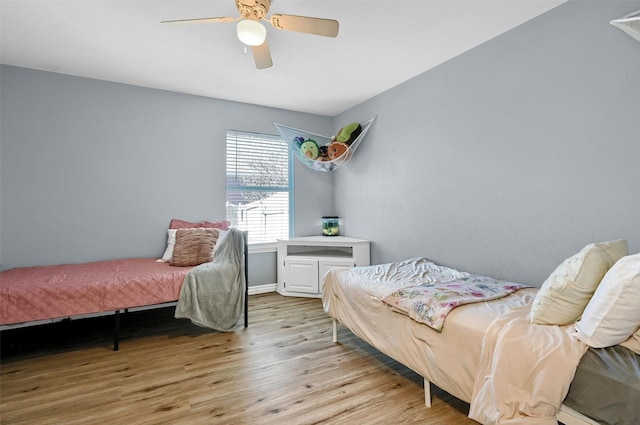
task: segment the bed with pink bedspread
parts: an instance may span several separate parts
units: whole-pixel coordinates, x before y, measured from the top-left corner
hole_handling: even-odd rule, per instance
[[[119,312],[145,308],[175,305],[179,297],[181,288],[186,275],[194,267],[175,267],[166,262],[158,262],[156,258],[130,258],[115,260],[73,264],[16,268],[0,272],[0,330],[49,323],[68,318],[80,318],[93,316],[114,314],[114,351],[119,349]],[[247,250],[246,242],[243,249],[245,285],[244,325],[248,325],[247,306],[248,281],[247,276]]]
[[[155,258],[134,258],[90,263],[18,268],[2,272],[2,284],[0,288],[0,324],[4,325],[15,324],[96,313],[110,312],[142,306],[160,304],[177,300],[184,277],[192,267],[173,267],[166,263],[158,263]]]

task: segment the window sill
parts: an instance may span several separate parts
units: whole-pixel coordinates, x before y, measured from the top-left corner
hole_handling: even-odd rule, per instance
[[[269,243],[257,243],[249,244],[248,251],[249,255],[250,254],[269,253],[273,252],[277,252],[277,242],[271,242]]]

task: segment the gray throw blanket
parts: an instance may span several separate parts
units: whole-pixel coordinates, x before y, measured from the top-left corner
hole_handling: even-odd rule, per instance
[[[175,313],[175,318],[188,318],[196,325],[210,328],[221,331],[229,331],[236,325],[243,312],[245,283],[245,277],[242,269],[244,242],[243,233],[236,229],[231,229],[216,248],[215,255],[213,261],[196,266],[186,275],[182,285]]]

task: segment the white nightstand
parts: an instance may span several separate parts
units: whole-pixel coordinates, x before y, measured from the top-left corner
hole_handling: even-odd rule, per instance
[[[370,241],[341,236],[309,236],[278,240],[277,264],[277,292],[282,295],[289,296],[314,297],[322,297],[323,276],[332,268],[347,268],[370,265]]]

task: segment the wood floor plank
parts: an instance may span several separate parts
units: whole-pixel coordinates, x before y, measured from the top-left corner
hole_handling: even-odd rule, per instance
[[[220,333],[192,325],[189,321],[173,319],[173,308],[132,313],[123,318],[120,351],[111,351],[111,321],[105,317],[3,332],[0,371],[0,423],[8,425],[125,423],[134,425],[159,424],[275,424],[386,424],[419,423],[433,425],[476,424],[467,417],[468,405],[434,387],[432,408],[425,407],[421,377],[364,343],[344,328],[340,328],[340,343],[332,343],[331,319],[325,315],[320,299],[283,297],[274,293],[250,296],[249,329],[239,325],[233,332]]]

